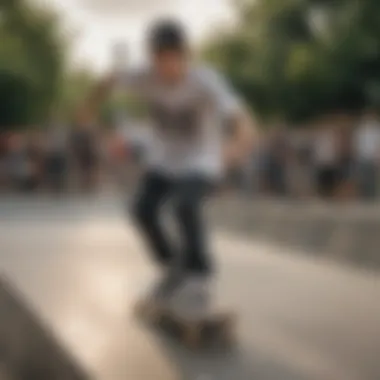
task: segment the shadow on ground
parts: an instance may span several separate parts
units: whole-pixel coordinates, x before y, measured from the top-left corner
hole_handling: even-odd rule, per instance
[[[246,347],[240,346],[238,335],[236,342],[231,346],[227,346],[216,341],[209,341],[202,347],[196,350],[188,348],[182,344],[177,333],[160,326],[144,323],[144,324],[158,341],[169,361],[174,364],[181,376],[180,380],[240,380],[263,379],[268,380],[277,379],[288,380],[301,379],[299,375],[282,366],[259,353],[254,353]]]

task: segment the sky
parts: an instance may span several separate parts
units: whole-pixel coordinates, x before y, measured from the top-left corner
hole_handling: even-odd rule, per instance
[[[158,18],[168,16],[178,18],[186,27],[193,43],[198,44],[222,25],[233,25],[235,16],[229,0],[50,0],[49,3],[54,5],[64,15],[66,27],[76,37],[72,52],[72,61],[77,65],[83,65],[91,67],[98,71],[105,71],[112,63],[112,47],[116,44],[125,44],[128,48],[129,60],[134,64],[144,59],[144,32],[151,21]]]

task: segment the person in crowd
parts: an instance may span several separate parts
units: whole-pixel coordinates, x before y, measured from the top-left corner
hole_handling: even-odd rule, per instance
[[[59,193],[63,192],[65,190],[67,183],[68,157],[67,131],[62,123],[55,123],[48,132],[46,142],[47,147],[46,164],[46,181],[49,189]]]
[[[302,158],[302,152],[304,145],[304,137],[300,131],[296,130],[289,133],[289,138],[290,142],[289,151],[289,159],[287,163],[287,179],[289,194],[289,196],[296,198],[302,197],[305,193],[305,187],[304,168],[305,162]]]
[[[342,114],[339,119],[339,127],[337,130],[338,152],[338,166],[339,170],[338,177],[338,184],[337,195],[339,199],[346,200],[354,198],[354,171],[353,140],[353,126],[355,122],[355,118],[353,116]]]
[[[252,150],[251,154],[248,155],[247,163],[243,166],[243,183],[246,196],[247,195],[253,195],[251,196],[259,195],[262,189],[262,184],[263,158],[263,150],[262,146],[261,137],[257,136],[256,139],[255,144]]]
[[[286,171],[287,171],[287,164],[289,156],[289,147],[286,132],[284,128],[280,127],[272,131],[269,137],[266,154],[267,176],[267,182],[269,193],[276,196],[285,196],[288,191]]]
[[[125,138],[124,125],[120,127],[113,129],[112,133],[109,137],[109,162],[112,178],[113,183],[123,188],[127,185],[127,178],[126,174],[129,169],[128,160],[130,152],[129,141]]]
[[[358,194],[361,199],[366,200],[371,200],[375,199],[378,193],[379,170],[380,156],[380,123],[377,113],[372,110],[368,110],[364,115],[354,135],[354,150],[356,165],[356,181]]]
[[[6,166],[7,166],[7,173],[10,180],[11,188],[15,191],[27,191],[29,187],[29,180],[31,172],[30,162],[29,162],[27,154],[27,147],[25,137],[21,134],[15,134],[10,135],[9,144],[9,149]]]
[[[339,172],[338,151],[338,147],[335,122],[335,118],[333,116],[329,116],[322,119],[317,128],[314,140],[313,158],[315,171],[315,180],[317,193],[320,197],[329,199],[334,198],[337,187]]]
[[[93,191],[96,185],[97,171],[97,155],[98,151],[94,131],[87,123],[78,123],[75,127],[72,133],[70,142],[73,166],[77,176],[76,176],[79,183],[79,187],[83,190],[88,191]]]
[[[26,157],[28,164],[29,172],[26,185],[28,191],[36,191],[42,184],[44,177],[44,164],[46,159],[45,154],[45,150],[43,145],[42,138],[41,134],[35,131],[27,133],[26,142]],[[33,127],[34,129],[37,127]]]
[[[1,190],[7,187],[8,183],[7,172],[7,166],[8,144],[8,135],[5,133],[1,133],[0,136],[0,190]]]
[[[301,195],[307,197],[313,196],[313,187],[314,183],[313,179],[313,133],[311,129],[306,129],[298,149],[298,156],[301,168],[302,185],[301,186]]]

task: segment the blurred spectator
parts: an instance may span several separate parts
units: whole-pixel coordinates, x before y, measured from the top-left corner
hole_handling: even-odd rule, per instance
[[[269,130],[263,129],[259,143],[252,152],[250,159],[242,166],[229,171],[226,181],[227,188],[234,192],[238,191],[253,196],[262,193],[274,196],[289,196],[300,198],[317,193],[320,197],[330,199],[337,196],[341,199],[352,199],[356,188],[359,199],[374,199],[377,194],[380,166],[380,123],[375,112],[366,112],[358,126],[355,118],[345,115],[336,115],[327,117],[316,125],[310,124],[297,128],[288,129],[278,128]],[[55,191],[63,191],[66,187],[69,175],[74,174],[80,187],[87,190],[93,190],[98,181],[98,170],[101,164],[104,183],[112,187],[116,184],[124,188],[128,185],[132,190],[151,153],[150,146],[157,143],[152,137],[152,132],[148,121],[142,119],[130,122],[117,129],[113,128],[102,129],[102,134],[97,135],[92,128],[77,128],[70,133],[61,123],[57,123],[48,130],[43,130],[39,133],[24,133],[2,135],[0,141],[0,187],[23,191],[34,191],[40,188],[42,183]]]
[[[271,195],[285,196],[288,191],[287,180],[287,165],[289,157],[289,148],[287,134],[282,128],[272,131],[267,142],[266,149],[266,167],[265,172],[267,189]]]
[[[125,174],[127,166],[127,162],[128,150],[127,143],[123,135],[120,131],[113,131],[108,138],[108,166],[109,174],[111,174],[110,179],[111,177],[112,181],[122,187],[124,187],[125,183]]]
[[[315,182],[318,195],[324,198],[330,198],[334,196],[337,187],[339,174],[338,151],[338,147],[336,131],[335,119],[331,116],[322,120],[317,129],[314,142],[314,151],[313,156],[315,172]]]
[[[338,187],[337,192],[340,199],[350,199],[354,196],[355,190],[354,163],[353,142],[353,127],[356,121],[354,118],[343,114],[340,118],[339,127],[337,131],[338,153]]]
[[[25,152],[29,172],[27,180],[27,190],[31,191],[35,191],[42,183],[44,175],[45,151],[42,142],[41,136],[36,132],[32,132],[27,135],[26,140]]]
[[[75,127],[72,133],[70,143],[73,161],[73,165],[76,173],[76,179],[78,180],[80,188],[87,191],[95,189],[97,175],[98,151],[94,131],[88,126]]]
[[[358,192],[360,197],[364,199],[374,199],[377,195],[380,152],[380,125],[377,114],[369,110],[364,116],[354,136],[354,146],[356,165],[356,175]]]
[[[112,152],[113,144],[114,137],[113,136],[112,126],[106,125],[101,130],[99,153],[100,172],[102,181],[107,182],[113,182],[114,177],[113,168],[113,156]]]
[[[249,161],[245,167],[244,177],[244,181],[246,192],[253,195],[258,194],[262,191],[263,187],[262,181],[264,165],[264,156],[263,141],[257,141],[251,155]]]
[[[304,130],[296,131],[292,137],[292,144],[291,148],[292,152],[288,168],[288,173],[287,177],[289,182],[290,192],[295,197],[304,197],[312,195],[312,142],[310,134],[307,129]]]
[[[68,160],[67,131],[65,130],[65,126],[60,123],[56,123],[48,133],[48,137],[46,142],[47,146],[46,148],[47,152],[46,159],[46,182],[49,188],[50,189],[56,192],[61,192],[65,189],[66,185],[68,165]]]
[[[6,166],[7,166],[7,174],[10,182],[11,187],[15,190],[19,190],[23,191],[28,190],[29,186],[29,180],[31,173],[31,168],[30,163],[27,156],[26,142],[22,135],[18,134],[15,134],[10,137],[9,144],[9,148]]]
[[[6,159],[7,161],[8,147],[8,136],[5,134],[0,134],[0,189],[2,189],[6,187],[7,183],[7,164]]]

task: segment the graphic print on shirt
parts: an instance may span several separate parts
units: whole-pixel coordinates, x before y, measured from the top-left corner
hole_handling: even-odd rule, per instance
[[[172,137],[175,137],[184,140],[188,139],[193,140],[199,137],[201,127],[202,127],[202,106],[196,102],[192,102],[174,107],[170,107],[160,102],[154,101],[156,102],[151,103],[150,107],[152,119],[159,131]]]

